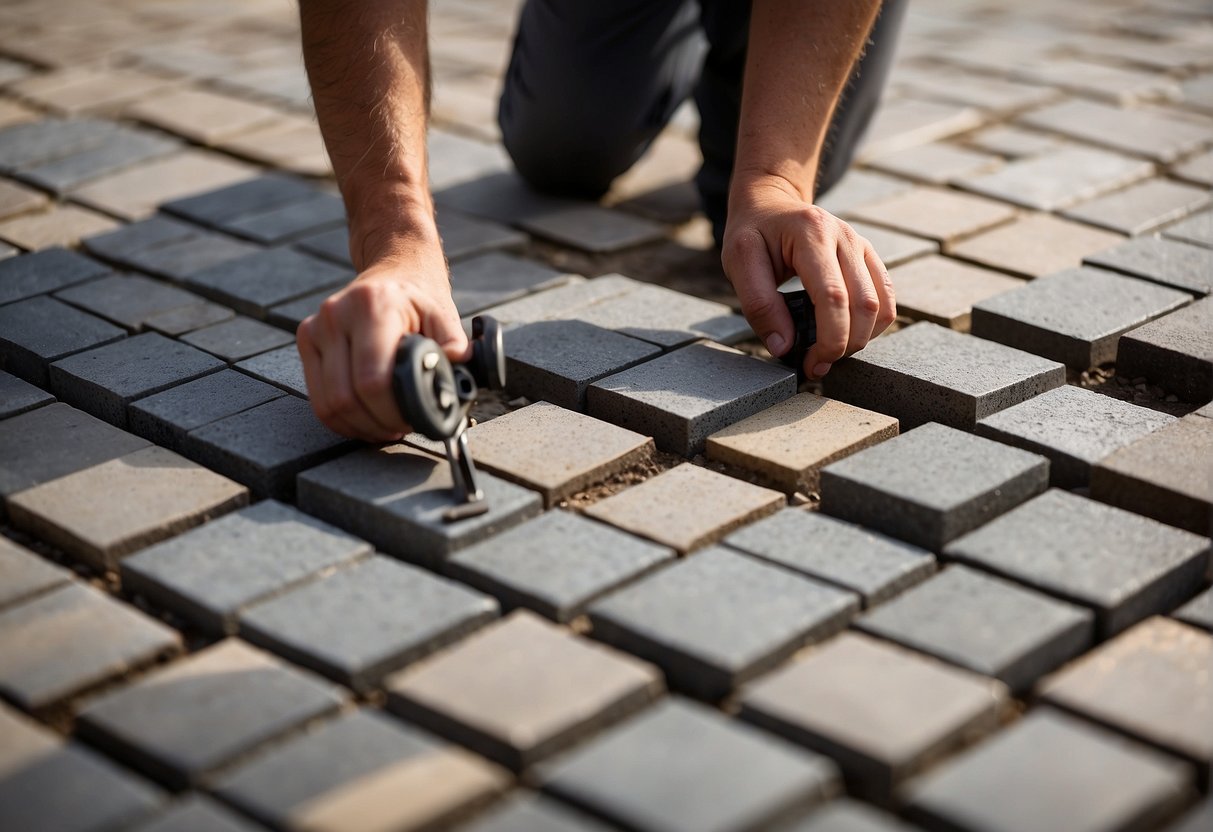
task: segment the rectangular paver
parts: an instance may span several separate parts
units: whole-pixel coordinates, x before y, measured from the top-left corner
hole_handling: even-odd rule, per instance
[[[0,358],[6,370],[23,379],[44,388],[49,387],[49,365],[62,358],[125,338],[125,330],[55,299],[39,296],[0,307]]]
[[[1083,262],[1089,265],[1122,273],[1203,296],[1213,292],[1213,250],[1178,241],[1153,237],[1139,237],[1087,256]]]
[[[984,196],[1032,209],[1043,211],[1054,211],[1147,177],[1153,172],[1154,166],[1149,162],[1094,148],[1080,147],[1064,147],[1012,162],[995,172],[956,179],[954,184]]]
[[[1213,632],[1213,586],[1194,597],[1173,612],[1173,617],[1189,625]]]
[[[1012,219],[1017,211],[1004,203],[982,197],[937,188],[917,187],[912,190],[878,202],[869,203],[847,211],[847,216],[947,244],[958,238],[972,235]]]
[[[720,343],[732,344],[751,336],[752,332],[746,320],[724,304],[699,298],[656,285],[637,283],[631,290],[612,298],[607,298],[575,310],[571,317],[670,349],[706,338]]]
[[[340,286],[355,277],[352,271],[289,248],[270,248],[223,262],[218,265],[193,272],[186,277],[186,284],[194,290],[249,316],[264,319],[270,307],[322,289]]]
[[[1213,249],[1213,211],[1203,211],[1164,228],[1161,233],[1165,239],[1182,242]]]
[[[0,536],[0,608],[10,606],[69,582],[72,578],[72,573],[5,537]]]
[[[131,330],[143,330],[148,319],[161,314],[207,303],[201,297],[159,281],[136,275],[111,275],[70,287],[55,293],[56,298]]]
[[[159,445],[181,453],[186,453],[186,436],[188,432],[286,395],[282,390],[228,368],[132,402],[128,410],[128,426],[131,431]]]
[[[452,295],[460,316],[467,316],[532,292],[566,284],[573,275],[532,260],[507,253],[489,252],[458,261],[452,265],[450,271]]]
[[[294,338],[291,334],[271,325],[246,317],[239,316],[232,319],[190,332],[180,339],[185,342],[231,363],[237,362],[271,350],[294,344]]]
[[[276,386],[289,393],[306,398],[308,393],[300,355],[296,346],[292,344],[267,351],[238,362],[235,366],[239,370],[255,378]]]
[[[1122,190],[1078,204],[1065,211],[1064,216],[1126,235],[1137,235],[1156,229],[1160,226],[1178,219],[1208,204],[1211,198],[1207,188],[1195,187],[1164,179],[1151,179]]]
[[[61,248],[50,248],[39,252],[6,259],[0,263],[0,304],[6,304],[38,295],[57,291],[66,287],[103,276],[111,271],[108,266],[77,253]]]
[[[976,303],[1023,285],[1022,281],[989,269],[963,263],[947,257],[927,256],[891,269],[890,274],[895,290],[898,313],[914,320],[925,320],[963,332],[969,331],[972,306]]]
[[[948,249],[951,256],[1027,278],[1034,278],[1081,265],[1084,258],[1122,243],[1123,238],[1118,234],[1048,214],[1030,213],[1004,225],[957,243]]]
[[[9,373],[0,371],[0,419],[6,419],[55,402],[55,396]]]
[[[1118,345],[1117,373],[1130,378],[1143,377],[1189,402],[1197,403],[1213,400],[1213,298],[1205,298],[1121,335]]]
[[[1125,109],[1094,102],[1073,99],[1030,112],[1020,119],[1025,124],[1119,151],[1161,162],[1170,162],[1213,141],[1213,119],[1158,109]]]

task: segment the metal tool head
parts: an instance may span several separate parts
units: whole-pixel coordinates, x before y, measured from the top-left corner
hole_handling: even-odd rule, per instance
[[[472,342],[473,354],[467,365],[478,385],[487,389],[496,391],[505,389],[506,379],[506,359],[502,329],[498,321],[492,316],[475,316],[472,321]]]

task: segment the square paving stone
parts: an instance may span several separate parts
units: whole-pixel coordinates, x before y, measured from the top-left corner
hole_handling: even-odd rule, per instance
[[[158,658],[174,655],[181,650],[181,638],[178,633],[159,622],[89,586],[73,582],[0,613],[0,692],[26,710],[40,710],[58,701],[83,692],[125,672],[152,664]]]
[[[0,608],[6,607],[71,581],[72,573],[37,555],[5,537],[0,536]]]
[[[492,250],[505,250],[522,248],[528,240],[527,235],[503,225],[452,211],[440,211],[436,219],[444,253],[451,262]]]
[[[1128,235],[1138,235],[1180,218],[1209,203],[1211,198],[1207,188],[1192,187],[1164,179],[1152,179],[1077,205],[1063,212],[1065,216],[1093,225]]]
[[[930,422],[914,430],[857,453],[822,469],[822,511],[936,552],[953,539],[985,523],[1047,488],[1049,461],[1041,456]]]
[[[136,275],[111,275],[99,279],[76,285],[56,293],[56,298],[131,330],[138,331],[145,329],[147,321],[155,316],[188,308],[205,306],[207,302],[197,295],[152,279]]]
[[[132,432],[179,453],[187,453],[186,436],[189,431],[287,395],[282,390],[233,370],[220,371],[133,402],[128,411],[128,426]]]
[[[1150,615],[1168,612],[1199,588],[1210,562],[1210,540],[1062,490],[1052,489],[950,544],[944,551],[945,556],[1006,577],[1039,590],[1094,609],[1100,637],[1109,637]]]
[[[121,566],[123,588],[211,632],[235,634],[238,613],[251,604],[273,597],[333,568],[361,559],[372,552],[371,545],[277,501],[265,500],[142,551],[124,560]]]
[[[731,534],[723,541],[726,545],[767,561],[783,566],[819,580],[859,594],[865,608],[880,603],[927,578],[935,572],[935,559],[929,552],[819,513],[789,508]]]
[[[824,380],[825,395],[857,406],[896,416],[903,431],[932,421],[971,430],[981,418],[1065,383],[1065,369],[1062,364],[987,340],[958,333],[928,322],[922,322],[875,340],[858,353],[837,363]]]
[[[1213,120],[1160,109],[1125,109],[1094,102],[1073,99],[1027,113],[1019,119],[1025,124],[1116,150],[1166,163],[1213,142]]]
[[[616,473],[645,461],[653,452],[653,440],[637,433],[546,402],[538,402],[474,426],[468,433],[471,453],[477,465],[503,478],[540,491],[548,507]]]
[[[314,187],[301,179],[280,175],[270,174],[169,202],[161,207],[164,211],[206,226],[218,227],[236,217],[263,212],[305,199],[316,192]]]
[[[665,701],[552,764],[543,775],[543,789],[625,828],[695,832],[732,832],[771,827],[832,795],[838,787],[838,772],[828,760],[702,706],[676,699]]]
[[[1118,346],[1117,373],[1130,378],[1144,377],[1189,402],[1203,402],[1213,399],[1213,298],[1205,298],[1121,335]]]
[[[524,215],[515,220],[515,224],[534,235],[567,246],[596,254],[608,254],[656,240],[663,235],[663,227],[655,222],[594,204],[573,203],[553,210]]]
[[[1076,386],[1065,385],[978,420],[976,434],[1046,456],[1050,461],[1050,480],[1053,485],[1066,488],[1086,487],[1090,480],[1091,466],[1117,450],[1174,421],[1172,416]]]
[[[428,735],[370,709],[365,709],[345,714],[248,761],[219,779],[214,790],[222,799],[273,828],[297,832],[354,828],[414,832],[447,824],[485,805],[509,786],[507,773],[466,751],[435,740]]]
[[[1082,147],[1064,147],[1012,162],[995,172],[956,179],[953,184],[973,192],[1035,210],[1054,211],[1147,177],[1153,172],[1154,166],[1149,162],[1098,149]]]
[[[500,623],[485,628],[439,654],[388,679],[389,708],[401,716],[511,768],[522,770],[644,707],[664,691],[661,674],[655,667],[590,641],[521,610]]]
[[[1170,758],[1087,723],[1045,709],[1032,713],[999,735],[926,774],[906,791],[911,819],[937,829],[1010,831],[1031,829],[1102,830],[1146,830],[1173,815],[1187,801],[1191,770]]]
[[[1059,671],[1042,683],[1037,694],[1042,700],[1195,762],[1204,787],[1208,787],[1213,754],[1213,681],[1207,671],[1213,663],[1213,635],[1163,617],[1155,617],[1141,623]]]
[[[152,446],[28,489],[9,498],[8,507],[12,524],[99,568],[115,568],[120,557],[248,503],[248,489],[164,449]]]
[[[354,277],[352,271],[289,248],[270,248],[191,273],[186,278],[186,284],[192,289],[217,301],[231,306],[243,314],[262,319],[266,317],[269,307],[286,302],[321,289],[343,285]]]
[[[1139,237],[1114,247],[1087,256],[1083,262],[1089,265],[1122,273],[1203,296],[1213,292],[1213,251],[1191,244],[1154,237]]]
[[[675,557],[674,551],[567,511],[550,511],[455,554],[446,562],[445,573],[494,596],[508,609],[524,606],[559,622],[568,622],[582,613],[590,602],[619,586],[644,575]]]
[[[274,598],[253,605],[239,614],[241,635],[291,660],[365,692],[386,675],[460,638],[498,615],[498,603],[493,599],[420,569],[377,555]]]
[[[84,256],[62,248],[50,248],[37,252],[7,259],[0,263],[0,304],[6,304],[38,295],[53,292],[81,282],[106,275],[110,270],[108,266]]]
[[[1015,216],[1015,209],[1005,204],[980,197],[937,188],[917,187],[910,191],[849,210],[847,216],[947,244],[957,238],[974,234],[1007,221]]]
[[[278,328],[247,317],[238,317],[182,335],[181,340],[231,363],[237,362],[271,350],[294,344],[294,337]]]
[[[860,634],[843,633],[749,686],[741,697],[742,718],[773,731],[835,760],[847,778],[849,791],[881,803],[892,802],[894,788],[944,754],[996,729],[1010,696],[1002,684]]]
[[[121,427],[127,425],[127,408],[135,400],[206,375],[224,367],[223,362],[201,351],[158,334],[148,332],[61,359],[51,365],[49,373],[52,390],[63,400]]]
[[[972,306],[976,303],[1023,285],[1021,280],[987,269],[958,262],[950,258],[932,255],[893,268],[890,273],[896,294],[898,313],[914,320],[925,320],[963,332],[969,331]]]
[[[460,827],[460,832],[608,832],[609,827],[600,822],[572,809],[557,801],[539,796],[515,796],[504,801],[466,826]]]
[[[556,287],[569,281],[571,275],[541,263],[514,255],[490,251],[455,263],[450,268],[452,295],[461,316],[466,316],[534,291]]]
[[[1018,218],[1007,224],[955,244],[949,248],[949,255],[1027,278],[1034,278],[1081,265],[1084,257],[1103,251],[1124,241],[1120,235],[1046,214],[1033,213]]]
[[[78,715],[77,731],[92,743],[173,788],[193,786],[218,767],[315,718],[337,710],[345,698],[339,688],[315,678],[232,638],[207,648],[90,702]]]
[[[1173,616],[1184,623],[1207,630],[1213,631],[1213,588],[1209,588],[1199,594],[1174,612]]]
[[[255,496],[289,500],[294,496],[296,475],[303,470],[334,458],[356,447],[354,442],[331,431],[318,420],[307,401],[291,396],[283,396],[190,431],[185,438],[185,453],[192,458],[249,486]]]
[[[142,823],[129,827],[130,832],[257,832],[263,828],[242,817],[224,806],[197,793],[192,793],[173,803],[171,807]]]
[[[578,320],[535,321],[510,329],[505,340],[508,390],[534,400],[544,400],[571,410],[584,411],[586,404],[586,393],[590,384],[660,354],[661,349],[656,345]]]
[[[1023,588],[1011,582],[958,565],[952,566],[856,620],[853,626],[866,633],[901,644],[981,674],[996,677],[1018,695],[1027,690],[1035,680],[1087,649],[1093,640],[1093,615],[1090,611]]]
[[[684,554],[718,540],[738,527],[775,512],[787,504],[783,494],[689,463],[683,464],[590,505],[584,512],[589,516],[672,548]]]
[[[575,312],[594,303],[622,295],[635,289],[638,282],[614,273],[589,280],[573,280],[562,286],[529,295],[485,310],[505,325],[524,324],[536,321],[574,318]]]
[[[0,307],[0,362],[7,371],[29,382],[44,388],[50,387],[48,365],[62,358],[125,338],[125,330],[50,297],[34,297]]]
[[[808,393],[801,393],[711,435],[705,444],[708,458],[755,472],[784,492],[817,492],[820,469],[831,462],[896,435],[898,431],[897,419]]]
[[[265,245],[278,245],[312,232],[345,224],[345,207],[338,195],[322,192],[315,192],[305,197],[285,204],[257,211],[245,212],[220,222],[220,228],[224,231]]]
[[[796,374],[787,368],[757,359],[732,349],[713,344],[693,344],[595,382],[587,390],[587,409],[590,415],[654,437],[658,448],[690,457],[703,451],[708,435],[792,396],[796,390]]]
[[[192,235],[151,247],[139,249],[123,256],[120,262],[124,265],[180,283],[185,283],[191,274],[218,266],[256,253],[261,250],[252,244],[221,234],[214,233],[197,228]]]
[[[1172,225],[1163,230],[1163,236],[1167,239],[1206,247],[1213,248],[1213,211],[1204,211]]]
[[[301,509],[371,541],[378,549],[403,559],[434,566],[455,552],[506,530],[542,512],[542,498],[534,492],[481,471],[476,482],[484,492],[490,510],[486,514],[449,523],[442,516],[454,503],[451,474],[447,462],[401,444],[378,449],[365,449],[301,473],[298,478],[298,503]]]
[[[638,283],[630,290],[616,297],[603,299],[574,311],[572,317],[600,327],[654,343],[666,349],[675,348],[704,338],[730,345],[753,335],[747,321],[724,304],[706,300],[658,286]]]
[[[1213,533],[1213,479],[1208,462],[1213,456],[1213,419],[1191,414],[1148,435],[1102,460],[1092,468],[1091,497],[1202,535]]]
[[[56,401],[55,397],[49,393],[9,373],[0,371],[0,419],[4,419],[21,414]]]
[[[859,608],[858,596],[722,547],[712,547],[661,570],[594,603],[589,610],[594,637],[661,666],[671,686],[711,701],[728,696],[737,686],[770,669],[804,645],[826,638],[844,627]]]

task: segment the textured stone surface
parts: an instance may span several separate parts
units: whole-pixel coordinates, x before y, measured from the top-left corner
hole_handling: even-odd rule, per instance
[[[1213,292],[1213,251],[1183,242],[1153,237],[1140,237],[1088,256],[1083,260],[1087,264],[1141,278],[1203,296]]]
[[[195,784],[210,771],[309,720],[337,709],[345,699],[340,690],[233,639],[218,643],[89,703],[78,716],[78,729],[83,736],[133,766],[176,789]]]
[[[226,232],[267,245],[279,245],[312,232],[345,224],[345,209],[340,197],[331,193],[314,192],[308,195],[285,204],[258,211],[244,212],[222,223],[220,227]]]
[[[896,295],[898,313],[914,320],[924,320],[964,332],[969,331],[971,309],[975,303],[1022,286],[1022,281],[987,269],[958,262],[950,258],[938,256],[927,256],[894,268],[890,272]]]
[[[0,371],[0,419],[4,419],[21,414],[56,401],[55,397],[49,393],[9,373]]]
[[[528,242],[526,235],[500,224],[452,211],[440,211],[436,220],[445,255],[452,262],[491,250],[505,250],[521,248]]]
[[[111,275],[70,287],[54,294],[56,298],[131,330],[142,330],[147,320],[160,314],[206,303],[203,299],[191,293],[156,280],[136,275]]]
[[[229,362],[237,362],[271,350],[294,344],[294,338],[290,333],[256,320],[243,317],[236,318],[197,330],[183,336],[181,340]]]
[[[1130,378],[1144,377],[1172,392],[1185,401],[1198,403],[1213,399],[1213,298],[1205,298],[1126,333],[1119,339],[1117,367],[1118,374]]]
[[[68,582],[72,577],[71,573],[0,535],[0,608],[14,604]]]
[[[660,665],[671,686],[712,701],[730,694],[737,686],[770,669],[805,644],[823,639],[844,627],[859,607],[857,596],[725,548],[715,546],[661,570],[592,604],[589,610],[594,637]]]
[[[273,248],[260,251],[191,273],[185,280],[190,288],[217,301],[231,306],[241,313],[264,320],[270,307],[322,289],[340,286],[353,278],[352,271],[288,248]]]
[[[1001,166],[1001,160],[996,156],[951,144],[939,142],[914,146],[872,158],[868,162],[869,167],[896,175],[937,185],[945,185],[950,179],[968,174],[977,174],[987,172]]]
[[[650,284],[636,283],[629,291],[612,298],[607,298],[575,310],[573,315],[576,319],[671,349],[702,339],[731,344],[750,336],[752,331],[746,321],[724,304],[703,299]]]
[[[1015,209],[1005,204],[976,196],[935,188],[918,187],[910,191],[852,209],[846,214],[861,220],[941,242],[948,243],[960,237],[968,236],[1008,221],[1015,215]]]
[[[539,796],[518,796],[504,801],[465,827],[460,827],[461,832],[606,832],[608,828],[600,822],[570,808],[555,800]]]
[[[1093,225],[1128,235],[1138,235],[1155,229],[1206,205],[1210,200],[1208,189],[1190,186],[1163,179],[1152,179],[1111,194],[1081,203],[1064,212],[1065,216]]]
[[[751,685],[742,696],[742,717],[834,759],[843,771],[850,791],[885,804],[892,800],[894,787],[949,751],[997,728],[1000,714],[1008,703],[1008,692],[1002,684],[935,661],[860,634],[844,633]]]
[[[8,372],[43,388],[49,387],[49,365],[53,362],[76,353],[120,340],[125,337],[125,331],[102,320],[49,297],[35,297],[0,307],[0,363]]]
[[[1094,615],[1089,611],[1022,588],[1011,582],[961,566],[952,566],[856,620],[854,626],[867,633],[902,644],[973,671],[1000,679],[1018,695],[1027,690],[1036,679],[1082,652],[1092,643]]]
[[[77,694],[130,670],[150,664],[157,658],[180,651],[181,637],[166,626],[88,586],[72,583],[0,613],[0,692],[25,709],[41,709],[67,697]]]
[[[286,591],[334,567],[345,565],[371,553],[371,545],[283,504],[270,499],[228,515],[142,551],[122,561],[121,570],[124,590],[138,595],[208,631],[234,635],[239,612],[247,606]]]
[[[535,236],[596,254],[611,253],[652,241],[661,236],[662,227],[654,222],[622,212],[583,203],[574,203],[555,211],[538,213],[517,219],[515,223]]]
[[[1192,599],[1178,609],[1173,613],[1174,617],[1192,626],[1202,628],[1213,632],[1213,588],[1209,588]]]
[[[171,201],[162,206],[165,211],[203,225],[218,227],[235,217],[263,212],[305,199],[314,192],[313,187],[300,179],[278,174],[270,174],[246,180],[238,183]]]
[[[128,409],[128,426],[131,431],[169,449],[182,453],[186,453],[186,436],[189,431],[287,395],[282,390],[232,370],[222,370],[133,402]]]
[[[131,832],[256,832],[262,828],[220,804],[197,793],[192,793],[176,802],[169,808],[143,823],[130,827]]]
[[[532,292],[561,285],[569,281],[570,275],[541,263],[514,255],[496,252],[490,252],[457,262],[451,266],[451,279],[452,295],[460,315],[466,316]]]
[[[723,541],[726,545],[860,595],[864,606],[874,606],[930,576],[935,570],[935,560],[929,552],[819,513],[789,508],[731,534]]]
[[[1074,99],[1034,111],[1022,117],[1023,123],[1094,144],[1161,162],[1169,162],[1213,141],[1213,120],[1155,109],[1143,111],[1119,108],[1098,103]]]
[[[257,252],[259,248],[249,243],[158,215],[150,219],[129,225],[108,234],[91,237],[85,242],[89,250],[109,260],[178,282],[184,282],[192,273],[224,264]],[[144,227],[155,223],[150,229]]]
[[[956,333],[932,323],[922,322],[890,335],[881,337],[850,358],[837,363],[824,380],[826,396],[897,417],[903,430],[933,421],[971,430],[979,419],[1065,383],[1065,370],[1061,364],[986,340]]]
[[[765,409],[795,394],[795,373],[784,367],[767,363],[719,345],[694,344],[605,378],[591,385],[586,396],[589,414],[653,437],[659,448],[688,456],[701,452],[709,435],[746,417]]]
[[[1117,234],[1046,214],[1033,213],[1017,218],[1009,223],[952,245],[948,250],[951,256],[1027,278],[1033,278],[1081,265],[1083,258],[1117,245],[1124,239]]]
[[[870,242],[885,265],[889,268],[923,255],[937,253],[940,247],[937,242],[857,221],[850,223],[853,229]]]
[[[910,832],[915,828],[901,822],[891,815],[873,808],[870,805],[844,797],[833,800],[813,812],[804,820],[787,828],[787,832]]]
[[[253,377],[274,385],[297,396],[307,398],[307,388],[301,360],[297,347],[293,344],[271,350],[236,363],[237,369]]]
[[[830,795],[838,788],[838,773],[829,761],[700,706],[679,700],[667,700],[559,760],[543,774],[543,789],[626,828],[679,831],[755,829],[774,826],[775,822],[793,817]]]
[[[1163,230],[1163,236],[1167,239],[1206,247],[1213,248],[1213,211],[1204,211],[1172,225]]]
[[[109,272],[109,268],[103,264],[81,255],[62,248],[51,248],[39,252],[15,258],[9,258],[0,264],[0,304],[6,304],[38,295],[53,292],[81,282],[103,276]]]
[[[850,169],[831,189],[818,200],[819,206],[836,215],[848,214],[853,208],[880,201],[898,194],[910,191],[915,185],[899,178],[861,169]]]
[[[234,311],[227,307],[207,301],[195,305],[157,314],[146,319],[144,323],[145,328],[170,336],[176,336],[232,319],[235,315]]]
[[[575,316],[577,311],[591,304],[619,296],[634,289],[637,281],[615,274],[610,274],[586,281],[576,281],[496,306],[485,311],[506,325],[523,324],[543,320],[567,319]]]
[[[0,222],[0,238],[21,248],[34,251],[59,246],[74,246],[83,238],[115,228],[117,224],[108,217],[96,212],[71,205],[60,204],[43,213],[21,215]]]
[[[159,159],[96,179],[74,191],[73,198],[82,203],[127,220],[136,220],[150,215],[164,202],[188,195],[245,180],[255,173],[255,169],[228,156],[200,150],[188,149]]]
[[[1097,149],[1082,147],[1064,147],[1015,161],[992,173],[960,178],[954,183],[964,188],[989,197],[1040,211],[1051,211],[1066,207],[1146,177],[1153,172],[1153,165],[1148,162]]]

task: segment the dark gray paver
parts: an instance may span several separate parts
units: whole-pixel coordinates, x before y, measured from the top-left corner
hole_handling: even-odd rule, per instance
[[[589,606],[594,637],[658,664],[665,672],[670,685],[706,699],[720,699],[738,685],[771,668],[805,644],[823,639],[844,627],[859,608],[857,596],[722,547],[711,547],[611,594]]]
[[[1100,269],[1083,267],[1067,270],[1033,280],[1019,288],[976,303],[972,313],[972,334],[1060,361],[1077,370],[1116,361],[1118,337],[1125,332],[1190,302],[1191,296],[1184,292]]]
[[[225,369],[133,402],[128,409],[128,427],[132,432],[179,453],[186,452],[186,435],[193,430],[268,402],[286,395],[282,390],[233,370]]]
[[[0,420],[21,414],[56,401],[53,395],[9,373],[0,371]]]
[[[946,556],[996,573],[1039,590],[1094,609],[1100,638],[1108,637],[1150,615],[1169,611],[1199,588],[1210,561],[1210,540],[1062,490],[1052,489],[950,544],[943,552]]]
[[[345,699],[339,688],[301,672],[233,638],[207,648],[89,703],[77,717],[78,734],[134,767],[175,788],[192,786],[212,770],[309,720],[337,709]]]
[[[341,198],[334,194],[316,192],[301,199],[262,210],[243,213],[220,224],[221,230],[265,245],[277,245],[316,231],[345,223],[345,210]]]
[[[336,228],[309,234],[301,238],[294,243],[295,247],[308,253],[353,269],[353,264],[349,250],[349,241],[348,228]]]
[[[208,466],[249,486],[255,496],[289,500],[293,497],[295,476],[303,469],[322,463],[353,448],[353,442],[331,431],[317,419],[308,402],[292,396],[285,396],[218,420],[189,432],[185,438],[184,453]]]
[[[292,394],[307,398],[307,388],[301,360],[297,347],[292,344],[271,350],[236,363],[237,369],[253,377],[274,385]]]
[[[778,365],[771,364],[719,345],[693,344],[605,378],[590,385],[587,392],[587,411],[591,415],[653,437],[661,449],[689,456],[702,452],[708,435],[793,395],[796,390],[795,372]]]
[[[1205,298],[1123,334],[1119,340],[1117,374],[1130,378],[1144,377],[1188,402],[1203,402],[1213,399],[1213,298]]]
[[[220,804],[197,793],[190,793],[153,818],[129,828],[131,832],[256,832],[263,828]]]
[[[430,829],[478,809],[507,786],[505,773],[470,753],[435,740],[428,735],[373,710],[365,709],[342,715],[251,760],[218,779],[215,790],[221,798],[276,829],[341,829],[357,819],[358,828],[404,830]]]
[[[121,427],[127,425],[127,408],[132,401],[206,375],[224,367],[223,362],[201,351],[158,334],[148,332],[61,359],[50,366],[50,381],[52,389],[61,399]]]
[[[1046,489],[1049,464],[1046,458],[931,422],[825,467],[821,473],[822,511],[936,552],[949,542]]]
[[[560,622],[567,622],[581,614],[589,603],[612,589],[644,575],[674,557],[674,551],[570,512],[553,510],[453,555],[444,566],[446,574],[495,596],[505,608],[525,607]]]
[[[56,293],[56,298],[131,330],[142,330],[148,319],[160,314],[206,303],[203,299],[191,293],[156,280],[136,275],[111,275],[70,287]]]
[[[144,320],[144,328],[169,336],[176,336],[230,319],[235,316],[235,312],[229,308],[209,301],[203,301],[197,304],[157,314]]]
[[[72,573],[35,554],[5,537],[0,536],[0,608],[6,607],[66,583],[72,579]]]
[[[953,566],[854,621],[854,626],[867,633],[902,644],[973,671],[998,678],[1018,694],[1026,690],[1034,680],[1082,652],[1092,643],[1094,616],[1090,611],[1056,600],[1001,579],[961,566]]]
[[[1085,264],[1126,274],[1199,295],[1206,295],[1213,291],[1213,251],[1202,247],[1155,237],[1139,237],[1084,258]]]
[[[205,232],[197,226],[163,214],[157,214],[148,218],[124,225],[114,230],[91,236],[82,240],[82,246],[91,254],[99,258],[126,266],[138,266],[137,256],[142,252],[172,243],[194,238]]]
[[[838,798],[813,811],[809,817],[798,823],[786,828],[785,832],[911,832],[915,828],[903,823],[892,815],[887,814],[858,801],[845,798]]]
[[[181,141],[174,137],[119,126],[99,144],[22,168],[17,174],[18,178],[59,194],[64,194],[90,181],[149,160],[164,156],[180,148]]]
[[[1162,234],[1167,239],[1206,247],[1213,248],[1213,211],[1203,211],[1162,230]]]
[[[646,706],[665,690],[660,673],[655,667],[580,637],[529,612],[521,611],[464,639],[456,645],[416,667],[399,672],[387,680],[388,707],[401,716],[511,768],[524,769]]]
[[[197,292],[234,308],[241,313],[262,319],[266,317],[269,307],[286,302],[321,289],[343,285],[355,276],[350,270],[288,248],[270,248],[227,261],[215,266],[190,273],[185,279],[186,284]]]
[[[237,362],[271,350],[294,344],[294,336],[278,328],[247,317],[237,317],[226,321],[194,331],[182,336],[181,340],[231,363]]]
[[[91,587],[74,582],[0,613],[0,693],[25,709],[36,710],[82,692],[124,672],[150,664],[159,657],[179,652],[181,637],[165,625]]]
[[[542,504],[540,494],[479,471],[476,484],[484,491],[490,510],[485,514],[447,524],[442,516],[453,504],[452,479],[446,461],[400,444],[383,448],[358,451],[298,475],[298,505],[306,512],[325,519],[372,542],[378,549],[403,559],[435,566],[454,552],[499,533],[540,513]]]
[[[935,570],[935,559],[929,552],[820,513],[790,508],[734,532],[723,541],[726,545],[859,594],[864,606],[873,606],[930,576]]]
[[[843,633],[751,685],[741,697],[742,717],[832,758],[842,768],[850,792],[884,804],[893,802],[893,788],[946,753],[996,728],[1010,695],[1003,684],[944,664],[878,640],[854,633]]]
[[[180,283],[186,282],[193,273],[214,268],[256,253],[261,250],[253,244],[222,234],[197,229],[192,235],[154,246],[128,252],[120,260],[124,265]]]
[[[937,829],[1006,831],[1034,829],[1099,830],[1147,830],[1174,813],[1186,802],[1190,770],[1177,761],[1091,725],[1044,708],[1033,713],[989,741],[934,769],[907,791],[910,818]]]
[[[988,416],[977,423],[976,434],[1043,455],[1050,460],[1050,480],[1053,485],[1070,489],[1089,485],[1091,466],[1113,452],[1174,421],[1172,416],[1076,386],[1065,385]]]
[[[607,832],[611,828],[557,801],[540,796],[516,794],[465,826],[459,827],[460,832]]]
[[[568,284],[520,298],[485,310],[506,325],[523,324],[541,320],[550,320],[574,318],[579,310],[594,303],[619,296],[636,288],[639,282],[617,274],[608,274],[589,280],[571,280]]]
[[[371,545],[282,503],[268,500],[223,517],[126,558],[121,565],[123,589],[210,632],[235,634],[239,612],[249,605],[281,593],[332,568],[350,563],[372,553]]]
[[[616,297],[608,298],[576,310],[572,316],[594,325],[657,344],[666,349],[672,349],[702,339],[728,344],[733,344],[753,334],[747,322],[724,304],[699,298],[656,285],[638,283],[630,290]]]
[[[1173,616],[1178,619],[1190,625],[1213,631],[1213,587],[1207,589],[1174,611]]]
[[[526,235],[504,225],[451,211],[441,211],[436,218],[445,256],[452,262],[491,250],[509,250],[523,247],[528,239]]]
[[[554,763],[543,775],[543,789],[625,828],[695,832],[729,832],[771,827],[831,795],[838,788],[838,772],[828,760],[693,703],[670,698]]]
[[[56,291],[78,283],[105,275],[110,271],[108,266],[77,253],[56,247],[29,254],[4,259],[0,264],[0,305]]]
[[[494,599],[409,565],[378,555],[246,609],[239,614],[241,635],[299,664],[309,667],[359,690],[368,690],[385,675],[458,639],[496,617],[499,606]]]
[[[273,325],[292,332],[296,331],[300,323],[306,318],[318,312],[323,302],[337,290],[331,289],[325,289],[273,307],[268,312],[266,320]]]
[[[590,384],[660,354],[661,349],[656,345],[577,320],[536,321],[513,328],[505,340],[508,390],[533,400],[545,400],[569,409],[581,411],[585,409],[586,392]]]
[[[0,131],[0,169],[9,172],[32,166],[92,147],[98,146],[119,129],[117,124],[97,119],[80,118],[76,119],[51,119],[17,124]]]
[[[903,431],[931,421],[971,430],[981,418],[1065,383],[1065,370],[1062,364],[926,322],[921,322],[871,342],[864,350],[837,363],[823,381],[826,396],[897,417]]]
[[[238,217],[279,207],[308,197],[316,192],[314,187],[302,180],[278,174],[270,174],[225,187],[166,203],[162,209],[172,214],[205,225],[218,227]]]
[[[514,255],[490,251],[455,263],[450,268],[452,295],[461,316],[466,316],[532,292],[561,285],[569,281],[571,275],[541,263]]]
[[[76,353],[123,339],[126,335],[125,330],[50,297],[34,297],[0,307],[0,364],[11,373],[43,388],[49,387],[49,365],[53,362]]]

